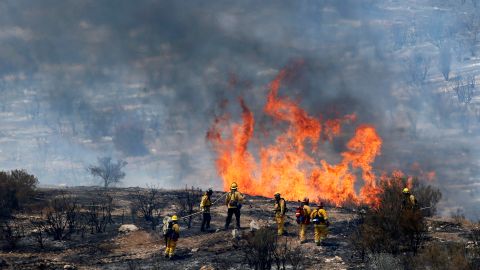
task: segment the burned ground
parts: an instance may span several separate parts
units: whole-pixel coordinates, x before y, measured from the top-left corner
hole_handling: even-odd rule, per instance
[[[248,196],[242,210],[240,237],[233,239],[231,230],[223,230],[226,214],[222,198],[212,209],[212,231],[202,234],[199,229],[201,220],[197,215],[192,221],[192,227],[188,230],[185,222],[181,221],[181,237],[178,243],[177,256],[175,260],[168,260],[163,257],[164,243],[160,226],[153,230],[150,224],[138,214],[131,215],[134,195],[144,189],[132,188],[117,188],[106,191],[100,188],[78,187],[65,189],[41,189],[36,197],[34,212],[28,211],[16,215],[15,220],[23,227],[23,234],[14,249],[0,252],[0,269],[63,269],[69,265],[79,269],[199,269],[203,266],[211,266],[217,269],[246,269],[243,249],[247,239],[253,234],[250,230],[252,220],[260,227],[275,227],[272,209],[272,200],[267,198]],[[30,220],[39,216],[46,202],[60,196],[73,196],[78,204],[82,207],[107,194],[113,197],[112,221],[103,233],[92,232],[88,230],[82,234],[78,230],[61,240],[54,241],[51,236],[45,236],[43,250],[35,239],[33,230],[30,225]],[[329,238],[318,248],[313,241],[313,228],[309,229],[306,242],[300,246],[303,268],[308,269],[363,269],[369,267],[367,262],[361,260],[352,245],[350,238],[358,223],[358,211],[351,209],[327,207],[331,221]],[[471,232],[476,225],[464,220],[460,223],[456,219],[434,218],[427,219],[428,226],[427,243],[437,242],[442,243],[473,243]],[[160,217],[173,214],[179,210],[177,198],[183,191],[172,191],[160,190],[159,197],[162,207],[159,212]],[[280,242],[286,239],[293,248],[299,245],[298,240],[297,225],[294,219],[295,202],[288,202],[289,211],[286,223],[287,236],[282,236]],[[135,224],[140,230],[120,234],[118,229],[123,224]],[[213,199],[219,198],[223,193],[214,192]]]

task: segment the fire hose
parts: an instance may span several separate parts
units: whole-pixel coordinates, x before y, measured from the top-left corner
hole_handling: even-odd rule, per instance
[[[178,219],[183,219],[193,216],[203,213],[203,211],[198,211],[198,212],[187,215],[183,217],[181,217]],[[214,206],[217,202],[228,194],[229,193],[225,193],[225,194],[218,198],[213,202],[211,206]]]

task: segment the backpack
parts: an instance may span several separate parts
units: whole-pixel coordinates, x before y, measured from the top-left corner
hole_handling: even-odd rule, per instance
[[[228,195],[230,196],[229,207],[235,208],[239,207],[239,203],[236,199],[235,192],[232,192]]]
[[[325,223],[325,219],[323,215],[319,214],[319,211],[316,211],[316,213],[313,219],[312,220],[313,223],[318,225],[319,224]]]
[[[178,233],[172,228],[170,237],[173,241],[177,241],[179,238],[179,233]],[[173,227],[173,222],[172,225]]]
[[[303,207],[304,206],[301,206],[296,209],[295,217],[296,215],[296,220],[298,224],[302,224],[305,223],[306,219],[305,211]]]
[[[173,223],[170,217],[165,217],[163,220],[163,225],[162,227],[163,235],[166,239],[167,238],[171,236],[173,231]]]

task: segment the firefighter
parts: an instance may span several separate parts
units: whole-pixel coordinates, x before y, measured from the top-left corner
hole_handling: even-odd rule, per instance
[[[297,209],[296,217],[297,215],[297,223],[299,223],[300,227],[299,235],[300,241],[300,243],[302,243],[306,240],[306,236],[305,236],[307,228],[307,227],[310,223],[310,219],[311,209],[309,205],[309,199],[307,198],[303,198],[305,199],[301,202],[301,206]]]
[[[203,214],[201,228],[202,233],[206,228],[207,232],[210,228],[210,224],[211,218],[210,209],[211,205],[212,207],[211,196],[213,192],[211,188],[206,191],[201,200],[200,207],[201,210]]]
[[[168,258],[173,259],[173,255],[174,256],[178,238],[179,238],[180,228],[178,224],[178,217],[174,214],[171,219],[170,223],[168,226],[168,230],[166,235],[167,245],[166,243],[165,257]]]
[[[277,191],[274,195],[275,202],[274,209],[275,214],[275,218],[277,225],[277,234],[280,236],[284,234],[284,224],[285,218],[286,206],[285,199],[281,198],[281,194]]]
[[[322,202],[320,202],[316,209],[312,211],[311,216],[311,220],[314,225],[314,239],[317,246],[320,246],[321,242],[325,239],[328,233],[328,229],[329,223],[327,213],[324,208],[324,206]]]
[[[415,210],[417,206],[417,201],[414,195],[410,193],[410,191],[406,186],[403,190],[403,194],[404,196],[402,204],[403,209],[411,210]]]
[[[232,219],[232,216],[235,215],[236,221],[236,228],[239,229],[240,227],[240,211],[244,197],[241,193],[237,191],[238,187],[237,183],[233,182],[231,185],[230,190],[231,190],[226,196],[226,205],[228,209],[226,221],[225,225],[225,229],[228,230],[228,228]]]

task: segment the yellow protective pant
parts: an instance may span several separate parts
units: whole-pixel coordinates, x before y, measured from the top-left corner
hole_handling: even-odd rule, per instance
[[[171,240],[173,239],[168,239],[167,244],[167,246],[165,250],[165,255],[170,257],[174,257],[173,256],[175,252],[177,241]]]
[[[314,227],[314,237],[315,243],[319,243],[325,239],[328,233],[328,229],[326,225],[324,224],[315,224]]]
[[[283,235],[284,231],[284,226],[285,216],[283,215],[278,215],[274,218],[276,218],[277,227],[278,229],[277,228],[277,233],[279,236]]]
[[[300,224],[300,231],[299,233],[300,241],[305,241],[306,237],[305,235],[306,235],[307,226],[309,225],[306,224]]]

